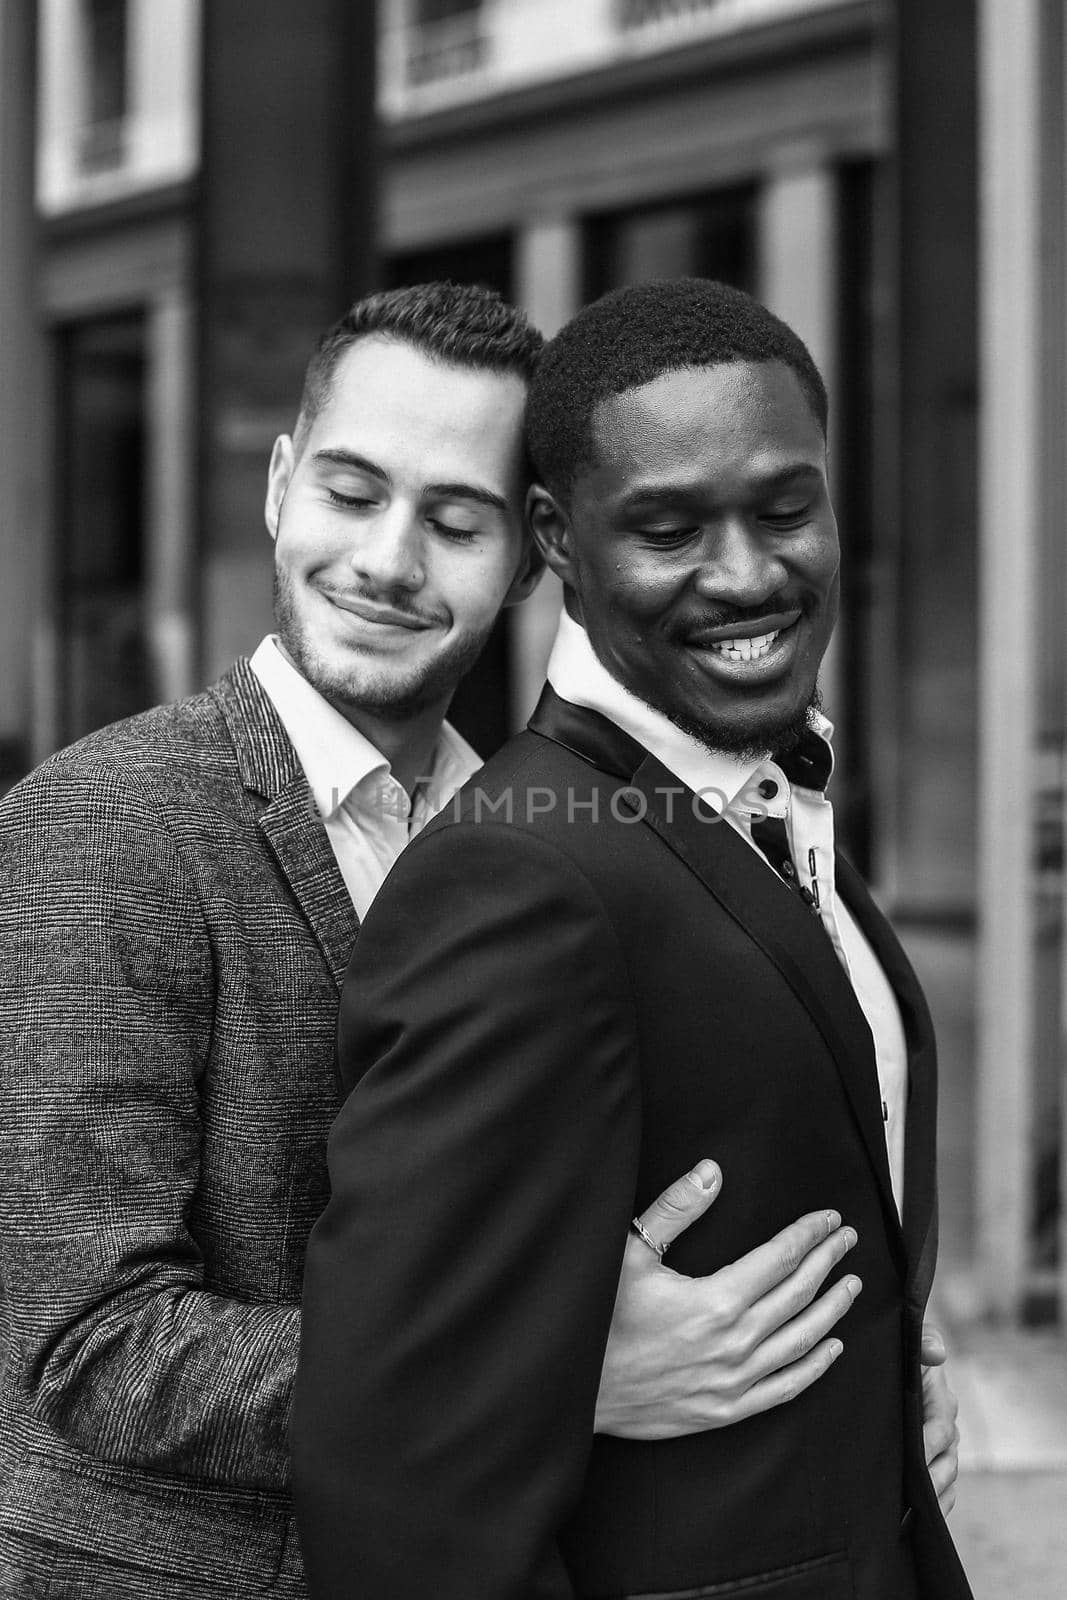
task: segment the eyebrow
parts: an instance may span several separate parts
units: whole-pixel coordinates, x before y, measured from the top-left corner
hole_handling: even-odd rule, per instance
[[[757,484],[761,490],[773,490],[785,487],[799,479],[822,480],[823,474],[820,468],[809,462],[800,462],[785,467],[760,479]]]
[[[444,500],[462,499],[506,512],[509,508],[506,499],[499,494],[486,488],[475,485],[445,482],[426,485],[423,492],[429,497]]]
[[[509,509],[507,500],[502,495],[485,487],[459,482],[440,482],[425,485],[422,490],[423,497],[441,500],[464,500],[505,512]],[[326,448],[316,452],[313,458],[316,462],[346,466],[364,472],[385,484],[390,484],[390,476],[385,468],[356,452],[341,448]]]
[[[313,459],[316,463],[333,464],[350,467],[368,474],[385,483],[390,481],[388,472],[375,462],[355,452],[341,448],[324,448],[315,452]]]
[[[703,495],[704,486],[700,483],[684,484],[672,482],[660,484],[652,483],[640,484],[630,492],[620,504],[619,509],[623,511],[651,502],[666,503],[689,503]],[[819,468],[810,462],[797,462],[760,477],[753,484],[754,492],[760,494],[774,493],[801,480],[821,480],[822,474]]]

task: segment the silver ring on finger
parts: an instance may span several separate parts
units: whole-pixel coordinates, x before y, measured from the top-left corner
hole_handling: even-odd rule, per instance
[[[631,1222],[630,1228],[655,1255],[661,1263],[670,1243],[660,1243],[652,1236],[639,1219],[635,1217]]]

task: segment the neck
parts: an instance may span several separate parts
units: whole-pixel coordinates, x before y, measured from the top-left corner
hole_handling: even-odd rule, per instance
[[[440,698],[424,707],[400,717],[391,717],[345,702],[328,693],[323,685],[314,683],[311,675],[300,665],[279,634],[275,634],[275,643],[280,652],[295,670],[342,716],[388,760],[393,775],[412,799],[419,779],[429,776],[432,766],[434,753],[451,696]]]
[[[335,702],[335,708],[388,760],[393,775],[412,799],[419,780],[430,776],[434,754],[447,708],[447,702],[439,702],[399,720]]]

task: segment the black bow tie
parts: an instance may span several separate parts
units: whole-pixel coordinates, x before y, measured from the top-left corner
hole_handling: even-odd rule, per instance
[[[799,883],[795,864],[789,849],[787,831],[784,821],[778,818],[753,818],[751,825],[752,838],[783,882],[797,894],[814,914],[819,915],[818,893]],[[827,742],[812,730],[807,730],[792,749],[782,754],[775,754],[772,758],[791,784],[823,792],[831,772],[831,754]]]
[[[809,728],[803,733],[795,746],[784,754],[774,754],[772,758],[784,773],[790,783],[823,792],[831,775],[832,759],[830,748],[826,740]]]

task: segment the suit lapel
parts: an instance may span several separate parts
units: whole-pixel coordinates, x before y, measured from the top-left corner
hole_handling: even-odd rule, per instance
[[[810,910],[760,860],[731,826],[686,790],[683,797],[677,795],[679,781],[653,757],[647,756],[632,781],[648,801],[644,820],[699,877],[715,900],[761,949],[807,1010],[832,1056],[874,1174],[891,1236],[900,1243],[900,1226],[892,1191],[871,1032],[839,959]],[[675,804],[668,812],[663,796],[674,785]]]
[[[634,792],[632,809],[698,877],[715,900],[767,956],[811,1016],[834,1061],[875,1178],[890,1235],[902,1272],[906,1263],[900,1222],[892,1192],[871,1033],[833,946],[804,904],[757,859],[749,845],[646,750],[599,713],[572,706],[547,689],[529,726],[625,781]]]
[[[274,798],[258,819],[260,828],[325,955],[339,989],[360,925],[302,771]]]
[[[615,776],[629,780],[649,754],[644,747],[601,713],[565,701],[547,683],[528,725],[530,729],[577,755],[583,760]]]
[[[232,739],[244,789],[265,803],[258,815],[258,825],[318,943],[339,989],[358,930],[358,920],[299,761],[274,706],[246,660],[242,659],[223,677],[215,691]]]
[[[903,1215],[903,1228],[909,1263],[917,1293],[924,1301],[932,1280],[936,1246],[936,1045],[933,1024],[919,981],[891,925],[873,902],[864,882],[848,860],[838,852],[834,866],[837,886],[876,955],[894,991],[900,1010],[908,1052],[908,1095],[905,1129],[906,1160]]]

